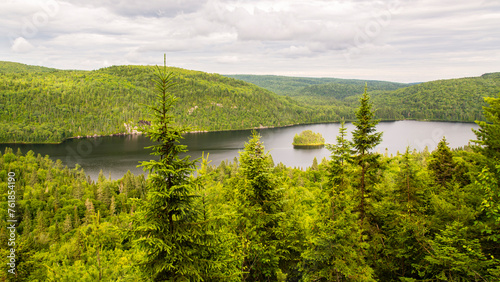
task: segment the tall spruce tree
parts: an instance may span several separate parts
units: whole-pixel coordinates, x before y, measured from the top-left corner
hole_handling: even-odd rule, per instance
[[[374,113],[372,110],[372,103],[370,102],[370,98],[367,92],[367,85],[365,85],[365,89],[360,101],[360,106],[356,114],[357,121],[352,123],[357,127],[353,132],[353,146],[357,155],[354,158],[355,163],[360,167],[361,171],[360,175],[359,192],[360,202],[359,207],[361,221],[365,218],[366,208],[367,186],[367,174],[372,170],[378,166],[380,155],[369,151],[382,142],[382,132],[376,132],[376,126],[380,120],[373,119]]]
[[[200,240],[203,236],[200,225],[195,224],[197,220],[197,212],[193,205],[194,189],[190,175],[195,167],[195,161],[191,161],[189,157],[179,158],[179,154],[187,151],[185,146],[178,143],[186,129],[175,125],[172,109],[178,99],[167,91],[174,85],[172,73],[167,72],[165,57],[164,68],[157,67],[155,74],[155,88],[157,93],[156,100],[150,108],[152,112],[151,126],[145,126],[141,129],[151,140],[160,144],[147,147],[153,150],[152,155],[159,156],[159,160],[144,161],[141,165],[149,173],[147,199],[142,204],[136,215],[136,226],[135,231],[140,238],[136,240],[137,245],[146,252],[141,268],[149,279],[156,281],[202,281],[203,268],[208,267],[206,261],[200,259]]]
[[[239,216],[238,225],[238,234],[242,241],[242,248],[244,252],[244,259],[242,267],[244,281],[276,281],[280,258],[279,239],[276,233],[279,221],[282,217],[282,192],[278,189],[276,181],[271,172],[271,163],[269,155],[265,150],[259,134],[254,131],[250,140],[245,146],[244,151],[240,152],[240,164],[238,190],[238,204],[236,208]]]
[[[303,268],[305,272],[305,281],[373,281],[373,270],[366,262],[364,253],[368,247],[368,243],[362,241],[362,229],[358,223],[359,217],[355,211],[356,205],[353,200],[355,194],[349,176],[352,169],[351,159],[352,159],[351,142],[346,139],[346,133],[345,122],[342,120],[337,139],[337,144],[326,146],[331,152],[331,160],[329,164],[329,182],[326,189],[322,191],[316,207],[318,216],[314,221],[313,230],[310,234],[308,248],[302,255],[304,259]]]
[[[339,133],[336,138],[337,144],[333,145],[328,144],[327,148],[331,153],[331,160],[329,164],[329,172],[330,176],[329,178],[332,182],[334,189],[342,189],[345,185],[346,180],[347,182],[346,169],[346,165],[352,161],[352,142],[347,139],[347,129],[345,126],[345,121],[342,117],[341,123],[341,127],[339,129]]]

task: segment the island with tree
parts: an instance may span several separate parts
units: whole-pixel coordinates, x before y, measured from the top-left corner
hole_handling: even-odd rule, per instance
[[[294,148],[320,148],[324,146],[325,144],[325,140],[321,134],[319,133],[314,133],[314,132],[310,130],[306,130],[294,136],[293,143]]]

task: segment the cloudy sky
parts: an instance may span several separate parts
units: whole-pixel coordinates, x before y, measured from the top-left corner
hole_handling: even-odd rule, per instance
[[[500,71],[500,0],[249,0],[0,0],[0,60],[59,68],[92,70],[112,65],[135,64],[147,65],[163,63],[163,53],[167,54],[168,65],[214,73],[231,74],[268,74],[300,76],[373,79],[403,82],[429,81],[439,79],[478,76],[484,73]]]

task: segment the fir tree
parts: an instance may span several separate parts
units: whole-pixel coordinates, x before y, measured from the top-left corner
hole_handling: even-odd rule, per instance
[[[356,128],[353,132],[353,146],[357,154],[354,159],[356,164],[358,164],[361,170],[359,187],[360,195],[359,193],[360,201],[359,208],[361,220],[365,219],[366,208],[367,186],[367,173],[371,170],[378,166],[379,159],[380,155],[371,153],[370,150],[376,147],[382,140],[382,132],[376,132],[376,126],[380,120],[373,119],[374,113],[367,90],[366,84],[363,95],[360,100],[361,105],[356,113],[357,122],[353,122]]]
[[[428,162],[428,167],[434,174],[435,179],[440,185],[444,187],[446,183],[450,182],[453,178],[455,167],[455,163],[453,160],[453,155],[449,147],[445,137],[438,143],[437,149],[432,153]]]
[[[352,158],[351,153],[352,143],[346,139],[346,133],[345,122],[342,120],[336,145],[328,145],[327,147],[331,152],[331,160],[329,164],[329,188],[321,194],[317,208],[318,216],[315,220],[313,230],[309,240],[310,245],[303,255],[305,259],[304,265],[306,281],[373,281],[373,270],[366,262],[364,253],[368,247],[367,243],[362,241],[362,230],[359,224],[356,224],[359,218],[354,211],[356,207],[353,200],[355,194],[349,180],[350,162]]]
[[[498,98],[488,97],[483,98],[491,107],[483,107],[483,113],[487,121],[475,121],[479,126],[479,130],[473,130],[476,135],[478,140],[474,141],[476,143],[480,145],[475,147],[476,150],[488,158],[492,160],[500,161],[500,93]]]
[[[277,278],[277,273],[280,256],[280,252],[278,248],[279,241],[276,232],[280,218],[282,217],[282,196],[280,190],[278,190],[276,181],[271,173],[271,163],[258,134],[254,131],[250,140],[245,146],[245,150],[240,153],[240,181],[238,184],[238,204],[237,209],[240,217],[238,229],[239,235],[242,238],[245,255],[243,265],[244,276],[243,281],[275,281]]]
[[[329,164],[329,178],[334,189],[341,189],[346,185],[344,185],[347,177],[346,172],[346,165],[352,161],[352,143],[347,138],[347,129],[343,118],[341,121],[341,126],[339,129],[339,134],[336,138],[337,144],[333,145],[327,145],[327,149],[329,149],[331,153],[331,160]]]
[[[193,205],[194,189],[190,175],[194,171],[195,161],[191,161],[188,156],[184,158],[179,158],[179,154],[187,151],[185,146],[178,144],[187,128],[174,125],[173,107],[178,99],[168,91],[174,85],[172,73],[167,72],[165,59],[164,69],[157,67],[155,75],[155,84],[157,95],[157,101],[151,108],[153,119],[150,126],[145,125],[142,130],[151,140],[160,143],[147,148],[153,148],[152,155],[159,156],[159,160],[144,161],[141,165],[149,174],[147,198],[143,203],[136,216],[137,223],[136,232],[141,236],[136,242],[146,254],[141,267],[148,278],[158,281],[196,281],[201,280],[202,269],[208,263],[199,261],[200,255],[197,251],[199,243],[200,227],[195,224],[197,217],[196,211]]]

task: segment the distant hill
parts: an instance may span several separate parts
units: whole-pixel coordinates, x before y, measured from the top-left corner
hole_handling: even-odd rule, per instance
[[[7,62],[1,62],[0,67],[0,105],[0,142],[59,142],[69,137],[125,133],[140,121],[148,119],[145,106],[155,99],[153,91],[153,66],[115,66],[93,71],[62,71]],[[320,114],[313,106],[302,106],[291,98],[279,96],[269,91],[249,83],[219,75],[176,68],[168,68],[176,75],[177,86],[171,90],[179,99],[174,113],[179,123],[190,125],[193,130],[203,131],[245,129],[251,128],[288,125],[307,122],[321,122],[330,121],[335,115],[330,112]]]
[[[482,107],[487,105],[484,101],[483,97],[497,97],[500,93],[500,73],[491,73],[476,77],[441,80],[427,82],[391,91],[373,91],[372,95],[375,105],[379,108],[379,112],[386,114],[386,118],[390,118],[399,119],[403,118],[433,120],[454,121],[466,121],[470,122],[483,119],[482,112]]]
[[[56,69],[39,66],[26,65],[26,64],[11,62],[4,61],[0,61],[0,73],[5,74],[16,73],[20,73],[47,72],[53,72],[58,70]]]
[[[355,80],[345,80],[333,78],[308,78],[265,76],[227,76],[171,67],[177,83],[171,92],[179,98],[173,113],[180,124],[190,125],[193,131],[231,130],[338,121],[343,117],[348,121],[356,119],[355,113],[366,82],[376,109],[376,117],[386,120],[417,119],[471,122],[482,119],[483,96],[497,96],[500,92],[500,73],[492,73],[477,77],[434,81],[411,85],[391,82]],[[114,66],[93,71],[61,70],[0,61],[0,143],[29,142],[37,143],[58,142],[70,137],[117,134],[127,133],[142,120],[148,120],[146,108],[155,98],[152,81],[154,66]],[[236,79],[254,80],[255,84]]]
[[[359,91],[363,91],[366,82],[372,90],[393,90],[409,86],[410,84],[399,83],[383,81],[350,79],[330,78],[291,77],[286,76],[264,75],[225,75],[225,76],[249,82],[274,92],[279,95],[293,97],[306,95],[311,96],[317,95],[324,96],[328,96],[331,92],[333,96],[344,97],[351,95],[359,94]]]
[[[229,76],[250,82],[282,95],[292,97],[302,105],[314,106],[321,110],[332,109],[339,116],[343,117],[347,120],[354,120],[359,98],[364,90],[365,82],[368,86],[368,91],[377,109],[376,117],[386,120],[417,119],[426,120],[457,121],[471,122],[483,119],[482,112],[482,107],[486,105],[482,97],[497,96],[500,92],[500,73],[490,73],[477,77],[442,80],[420,83],[405,84],[381,81],[328,78],[310,78],[275,76],[247,75],[229,75]]]

